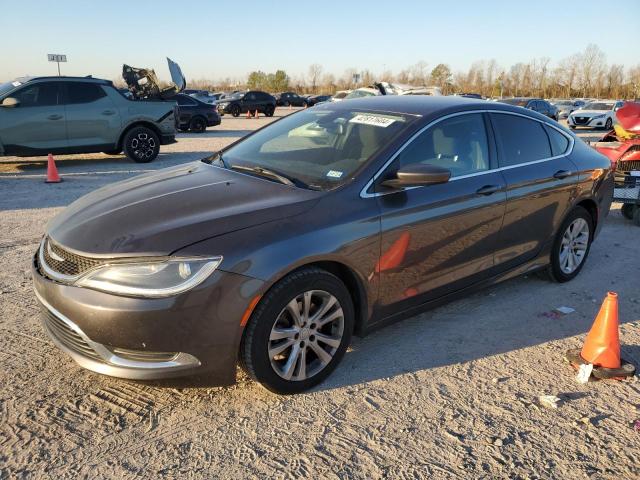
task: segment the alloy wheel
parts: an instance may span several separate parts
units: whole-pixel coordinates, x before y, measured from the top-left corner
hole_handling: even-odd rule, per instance
[[[154,153],[156,144],[154,138],[146,133],[140,131],[136,136],[132,138],[130,145],[136,158],[143,159],[152,157]]]
[[[341,345],[345,328],[344,312],[337,298],[324,290],[309,290],[294,297],[279,314],[271,329],[268,348],[268,354],[272,368],[281,378],[288,380],[301,381],[312,377],[324,369],[331,361]]]
[[[560,247],[559,260],[561,271],[568,275],[574,272],[581,264],[587,252],[590,232],[588,223],[582,218],[577,218],[568,226],[563,235]]]

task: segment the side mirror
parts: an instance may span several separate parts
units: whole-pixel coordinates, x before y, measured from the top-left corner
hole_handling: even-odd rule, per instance
[[[17,107],[20,103],[16,98],[10,97],[6,97],[0,104],[0,106],[9,108],[13,108]]]
[[[382,185],[392,188],[400,188],[444,183],[448,182],[451,176],[451,170],[433,165],[427,164],[410,164],[399,169],[396,173],[396,178],[388,179],[382,182]]]

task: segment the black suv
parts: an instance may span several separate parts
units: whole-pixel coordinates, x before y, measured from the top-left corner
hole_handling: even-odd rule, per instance
[[[217,105],[218,111],[221,114],[229,113],[237,118],[242,113],[258,111],[268,117],[273,116],[276,106],[276,99],[271,95],[265,92],[259,91],[249,91],[239,96],[234,98],[220,100]]]
[[[196,133],[204,132],[208,126],[218,126],[221,122],[221,118],[215,105],[204,103],[188,95],[179,94],[175,97],[178,107],[178,126],[181,131],[186,131],[190,130]]]
[[[296,92],[285,92],[276,95],[276,101],[278,106],[307,106],[307,100],[303,97],[299,96]]]
[[[509,99],[503,99],[499,102],[522,107],[535,111],[552,119],[557,121],[559,112],[557,107],[542,99],[538,98],[513,98]]]

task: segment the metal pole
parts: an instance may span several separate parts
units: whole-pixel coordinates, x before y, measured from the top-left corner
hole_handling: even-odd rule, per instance
[[[57,64],[58,70],[58,76],[61,76],[60,71],[60,63],[58,60]]]

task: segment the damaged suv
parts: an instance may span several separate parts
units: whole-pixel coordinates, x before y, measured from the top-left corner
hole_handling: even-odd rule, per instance
[[[161,89],[153,71],[125,66],[123,75],[131,93],[131,99],[125,97],[110,81],[88,77],[37,77],[21,78],[11,82],[0,84],[0,155],[31,156],[53,154],[72,154],[102,152],[109,154],[125,153],[132,161],[143,163],[149,162],[157,157],[161,145],[175,143],[176,125],[176,102],[165,101],[184,89],[185,80],[177,64],[168,59],[170,69],[174,83],[168,88]]]

